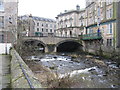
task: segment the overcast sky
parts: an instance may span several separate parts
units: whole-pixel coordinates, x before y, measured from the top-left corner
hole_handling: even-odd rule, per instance
[[[76,9],[76,5],[80,5],[80,8],[84,8],[85,6],[85,0],[19,0],[19,4],[18,4],[19,6],[18,11],[18,15],[33,14],[31,15],[36,16],[48,18],[55,19],[55,18],[60,12],[64,12],[64,10],[67,10]]]

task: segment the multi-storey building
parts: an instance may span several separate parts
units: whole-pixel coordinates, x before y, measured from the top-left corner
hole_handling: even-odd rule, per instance
[[[53,36],[54,36],[56,28],[56,21],[51,19],[46,18],[34,17],[33,17],[35,24],[35,36],[41,36],[39,35],[46,36],[50,36],[48,35]]]
[[[15,42],[17,38],[17,31],[16,33],[17,29],[17,22],[18,8],[18,0],[0,0],[0,42]]]
[[[87,48],[91,48],[91,50],[96,47],[96,49],[102,48],[105,52],[105,50],[107,51],[112,50],[118,47],[119,45],[120,47],[119,38],[120,38],[119,33],[120,35],[119,28],[117,22],[119,23],[119,21],[120,15],[117,15],[119,11],[117,10],[119,10],[118,6],[119,6],[118,2],[106,2],[96,1],[94,2],[89,3],[91,2],[89,2],[85,5],[87,5],[85,11],[85,15],[87,16],[85,16],[87,21],[86,22],[86,28],[84,32],[85,32],[82,39],[83,39],[83,41],[86,49]]]
[[[83,27],[85,23],[84,22],[84,14],[85,10],[80,10],[80,6],[78,4],[76,7],[76,10],[72,10],[68,11],[66,9],[64,13],[60,13],[59,16],[58,14],[56,18],[57,22],[56,20],[57,26],[56,34],[57,36],[66,37],[78,37],[78,35],[80,35],[82,31],[80,29],[81,25]],[[82,27],[81,29],[83,29]]]
[[[86,0],[86,8],[83,10],[82,11],[78,5],[76,8],[76,10],[67,11],[66,9],[64,13],[61,13],[56,17],[57,21],[57,27],[56,34],[57,36],[68,37],[75,37],[80,35],[82,36],[83,44],[84,49],[86,50],[99,52],[101,50],[108,52],[112,51],[117,50],[118,47],[120,47],[120,26],[119,28],[120,22],[120,15],[119,11],[120,6],[120,2],[111,2],[106,0],[106,2],[102,2],[102,0],[94,0],[94,2],[88,2],[91,0]]]
[[[26,15],[18,17],[18,37],[21,33],[22,36],[34,36],[35,34],[35,29],[34,31],[35,26],[35,23],[31,15]]]
[[[18,18],[21,20],[25,27],[23,31],[26,31],[27,34],[25,35],[30,36],[54,36],[55,34],[54,35],[56,28],[56,21],[51,19],[38,17],[34,16],[31,16],[25,15]]]

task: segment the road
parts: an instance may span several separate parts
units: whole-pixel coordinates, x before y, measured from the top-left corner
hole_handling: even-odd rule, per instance
[[[10,59],[9,55],[0,55],[0,90],[3,88],[10,88]]]

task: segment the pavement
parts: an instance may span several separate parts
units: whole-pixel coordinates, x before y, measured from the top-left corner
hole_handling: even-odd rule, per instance
[[[9,55],[0,55],[0,90],[3,88],[10,88],[10,59]]]

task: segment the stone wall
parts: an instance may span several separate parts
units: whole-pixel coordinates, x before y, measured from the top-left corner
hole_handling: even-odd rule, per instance
[[[117,47],[120,48],[120,11],[119,13],[120,9],[120,0],[117,4],[117,13],[116,11],[117,15],[117,32],[116,30],[117,37],[116,35],[117,38],[117,42],[116,40],[117,44]]]
[[[117,59],[115,60],[120,59],[120,49],[119,48],[107,47],[102,46],[100,47],[101,46],[92,47],[88,46],[90,47],[85,48],[87,47],[83,47],[83,51],[96,55],[102,56],[108,58],[115,59]]]
[[[11,84],[12,88],[30,88],[30,85],[29,85],[27,80],[20,66],[20,63],[23,68],[29,79],[31,83],[34,88],[42,88],[42,87],[39,81],[34,75],[33,73],[25,63],[21,57],[19,55],[13,48],[11,51],[12,60],[11,58],[11,82],[12,86]]]

